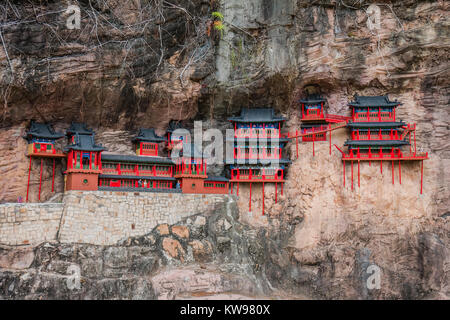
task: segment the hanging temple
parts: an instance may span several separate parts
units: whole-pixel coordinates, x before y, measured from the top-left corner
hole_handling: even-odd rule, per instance
[[[249,201],[249,212],[251,208],[252,183],[262,184],[262,214],[264,214],[264,187],[266,183],[275,184],[275,201],[278,201],[278,190],[283,194],[286,172],[291,160],[283,157],[283,149],[289,141],[295,143],[297,159],[300,142],[312,143],[315,157],[315,143],[328,140],[330,156],[332,148],[332,131],[348,127],[351,137],[345,142],[346,152],[334,145],[342,153],[343,169],[343,183],[345,187],[345,176],[346,164],[351,163],[351,190],[354,188],[353,165],[357,162],[357,180],[360,187],[360,161],[379,162],[382,173],[383,162],[392,162],[392,183],[394,183],[394,164],[398,161],[399,181],[401,185],[401,161],[421,161],[420,193],[423,193],[423,160],[428,159],[428,153],[417,153],[416,142],[416,126],[397,119],[395,110],[403,103],[389,100],[388,96],[357,96],[348,104],[351,109],[351,117],[329,114],[325,110],[326,100],[318,95],[309,95],[297,102],[302,126],[294,132],[281,133],[286,119],[276,115],[272,108],[243,108],[239,116],[228,118],[234,129],[234,136],[230,142],[233,146],[233,158],[225,160],[227,176],[214,177],[207,174],[207,159],[199,146],[193,143],[186,137],[173,135],[174,130],[182,128],[178,123],[170,122],[164,137],[158,136],[154,129],[142,128],[132,140],[134,155],[103,153],[107,148],[95,143],[95,132],[82,123],[72,123],[65,134],[56,132],[50,124],[32,122],[24,137],[28,143],[27,153],[29,162],[26,202],[29,196],[32,159],[40,160],[38,200],[41,200],[43,158],[52,158],[52,192],[54,192],[55,162],[66,158],[67,167],[64,173],[65,190],[93,191],[98,190],[115,191],[164,192],[232,194],[239,194],[239,184],[248,184],[250,192]],[[55,141],[67,137],[67,145],[61,150],[55,149]],[[168,150],[168,157],[159,156],[162,147]],[[174,150],[181,151],[177,157],[170,156]]]

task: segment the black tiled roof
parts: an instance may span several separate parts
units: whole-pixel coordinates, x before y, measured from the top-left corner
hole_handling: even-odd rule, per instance
[[[26,132],[26,136],[24,138],[30,139],[33,137],[38,138],[49,139],[53,139],[55,140],[64,137],[64,134],[55,131],[51,125],[49,124],[39,123],[32,121],[31,124],[30,129]]]
[[[346,125],[351,128],[396,128],[401,127],[406,125],[407,124],[402,121],[398,122],[350,122]]]
[[[287,120],[283,117],[275,116],[273,108],[242,108],[240,117],[232,117],[227,119],[232,122],[257,123],[262,123],[279,122]]]
[[[144,192],[165,193],[182,193],[182,190],[173,188],[174,189],[167,189],[147,188],[143,188],[117,187],[111,187],[99,186],[98,189],[100,191],[107,191],[128,192]]]
[[[164,142],[166,139],[162,137],[158,136],[153,128],[147,129],[142,129],[142,127],[139,131],[138,135],[131,141],[135,142],[139,142],[141,141],[148,142]]]
[[[349,103],[349,105],[353,107],[390,107],[400,105],[403,103],[396,101],[390,101],[387,95],[385,96],[361,96],[355,95],[354,99],[356,100]]]
[[[325,102],[325,99],[324,99],[318,95],[308,95],[305,99],[301,99],[297,101],[304,104],[314,104],[318,103]]]
[[[75,133],[75,143],[71,145],[66,146],[64,149],[66,151],[70,149],[74,150],[85,151],[94,151],[94,152],[107,150],[106,149],[100,145],[96,145],[94,141],[94,134],[90,135]]]
[[[228,178],[220,176],[214,176],[210,177],[209,175],[209,177],[204,180],[207,181],[211,181],[224,182],[228,182],[229,180]]]
[[[355,147],[362,146],[389,146],[396,147],[410,144],[406,141],[402,140],[347,140],[344,145],[347,146],[351,146]]]
[[[146,176],[140,176],[122,175],[102,174],[101,175],[100,173],[99,178],[112,179],[119,179],[124,180],[122,179],[139,180],[139,179],[146,180],[151,180],[170,181],[176,181],[176,179],[172,177],[166,177]]]
[[[70,127],[66,132],[67,135],[73,135],[77,133],[81,135],[87,135],[94,134],[93,130],[92,129],[88,129],[85,123],[72,122]]]
[[[163,164],[174,165],[173,161],[169,158],[163,157],[153,157],[141,156],[129,155],[125,155],[109,154],[105,153],[103,154],[102,155],[102,161],[123,162],[129,162],[146,163],[159,164]]]

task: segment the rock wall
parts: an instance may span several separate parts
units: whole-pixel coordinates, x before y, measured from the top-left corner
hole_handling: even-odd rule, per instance
[[[213,195],[149,193],[105,192],[99,191],[89,192],[69,191],[64,196],[63,203],[44,203],[4,204],[0,205],[0,244],[15,245],[21,245],[28,244],[35,245],[45,241],[58,240],[63,243],[86,243],[100,245],[112,245],[125,238],[142,235],[151,231],[156,225],[167,223],[173,224],[189,216],[213,210],[215,206],[226,201],[229,196]]]
[[[391,163],[380,173],[378,164],[361,164],[361,187],[351,192],[349,186],[350,171],[347,165],[347,187],[342,187],[342,166],[339,153],[328,154],[328,143],[316,143],[316,157],[311,156],[311,144],[300,144],[300,159],[295,159],[294,144],[288,145],[287,156],[294,160],[289,169],[283,195],[275,205],[273,186],[266,186],[265,205],[267,217],[261,218],[261,189],[253,186],[253,215],[248,214],[248,188],[241,186],[238,202],[240,223],[248,226],[253,234],[264,234],[257,241],[266,247],[258,251],[261,276],[273,288],[294,294],[305,291],[316,297],[361,299],[449,297],[450,176],[449,107],[449,2],[421,0],[391,1],[328,0],[322,1],[286,0],[171,1],[176,7],[154,3],[149,12],[133,16],[135,1],[118,6],[116,0],[101,1],[115,10],[93,4],[95,11],[83,1],[76,1],[84,12],[83,31],[64,30],[64,19],[39,14],[61,10],[60,2],[31,1],[34,5],[14,3],[5,16],[8,22],[16,22],[18,11],[24,23],[5,25],[2,30],[6,45],[0,45],[0,104],[0,174],[0,201],[14,201],[26,193],[27,159],[22,135],[30,119],[55,122],[57,129],[67,128],[71,120],[84,120],[98,132],[97,139],[114,152],[131,152],[130,138],[140,126],[155,127],[160,135],[170,120],[179,120],[190,127],[193,120],[203,120],[204,128],[228,128],[227,117],[238,114],[242,107],[271,106],[287,118],[286,131],[299,129],[299,110],[296,100],[305,93],[305,86],[315,86],[328,101],[327,108],[330,113],[349,115],[347,104],[355,94],[366,95],[388,94],[404,103],[397,111],[398,118],[417,125],[417,150],[429,152],[431,159],[424,162],[424,195],[419,196],[419,163],[402,164],[402,186],[398,182],[398,164],[395,164],[395,185],[391,185]],[[382,289],[369,291],[364,286],[364,271],[371,262],[382,268]],[[205,33],[213,10],[224,14],[225,33]],[[376,2],[381,12],[380,29],[368,29],[366,9]],[[333,135],[333,142],[342,147],[349,133],[344,129]],[[114,23],[95,28],[94,13],[99,13]],[[44,172],[43,200],[49,198],[49,169]],[[37,175],[32,175],[32,200],[37,198]],[[57,176],[57,191],[63,186],[60,171]],[[184,268],[192,263],[186,258]],[[223,246],[219,240],[212,245]],[[88,35],[85,30],[97,30]],[[177,245],[166,241],[168,247]]]

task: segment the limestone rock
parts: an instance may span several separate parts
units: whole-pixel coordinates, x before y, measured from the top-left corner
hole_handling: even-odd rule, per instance
[[[171,228],[173,234],[181,238],[185,239],[189,238],[189,229],[185,226],[180,225],[176,225]]]

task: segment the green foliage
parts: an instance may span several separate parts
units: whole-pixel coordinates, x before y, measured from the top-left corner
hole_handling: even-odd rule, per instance
[[[218,20],[223,21],[224,17],[223,14],[219,13],[221,12],[214,11],[216,12],[212,12],[212,16],[215,18],[220,19]]]

